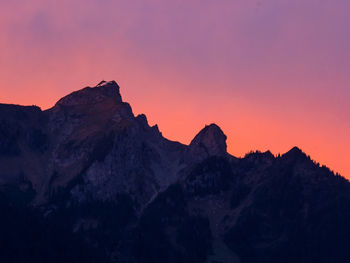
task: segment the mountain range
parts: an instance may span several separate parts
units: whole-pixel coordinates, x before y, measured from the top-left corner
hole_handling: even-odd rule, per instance
[[[129,104],[122,100],[118,83],[101,81],[96,87],[87,87],[72,93],[61,99],[50,109],[43,111],[38,107],[0,104],[0,262],[90,262],[171,263],[175,262],[210,263],[258,263],[349,262],[350,214],[350,184],[346,179],[314,161],[300,149],[295,147],[283,155],[274,156],[271,152],[252,152],[240,159],[227,153],[226,134],[215,124],[206,125],[187,146],[164,138],[156,125],[150,126],[145,115],[134,115]]]

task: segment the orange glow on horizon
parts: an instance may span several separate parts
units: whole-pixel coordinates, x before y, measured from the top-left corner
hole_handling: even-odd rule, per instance
[[[272,115],[269,111],[256,105],[252,105],[243,100],[221,94],[217,97],[205,94],[201,97],[194,93],[183,94],[178,90],[176,85],[167,86],[167,89],[156,94],[153,90],[162,89],[154,86],[151,82],[147,85],[133,82],[129,84],[125,83],[120,87],[123,100],[130,103],[135,115],[145,113],[151,126],[157,124],[166,138],[186,144],[189,144],[194,137],[206,124],[217,123],[227,136],[228,152],[237,157],[242,157],[251,150],[270,151],[275,155],[285,153],[294,146],[298,146],[314,160],[328,166],[332,170],[350,179],[350,166],[347,159],[350,144],[347,144],[347,132],[339,133],[336,137],[332,136],[337,126],[327,127],[328,123],[321,124],[316,122],[312,123],[302,112],[295,116],[285,116],[283,112],[276,112]],[[72,88],[64,94],[57,95],[58,92],[52,91],[29,93],[22,97],[18,96],[17,100],[2,99],[1,103],[12,103],[24,105],[37,105],[45,109],[52,107],[62,96],[86,86],[93,86],[100,81],[95,81],[91,83]],[[133,87],[142,85],[145,89],[142,93],[126,87]],[[32,84],[32,88],[27,90],[46,90]],[[343,140],[344,144],[338,143]]]

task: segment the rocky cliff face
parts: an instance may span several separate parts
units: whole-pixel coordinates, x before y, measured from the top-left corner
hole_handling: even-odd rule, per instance
[[[0,177],[4,181],[22,177],[31,181],[36,195],[33,204],[44,204],[53,199],[68,195],[76,200],[83,201],[88,197],[93,199],[104,200],[112,199],[118,193],[127,193],[132,195],[141,207],[154,197],[159,191],[163,190],[177,179],[178,173],[185,167],[180,163],[184,158],[185,146],[178,143],[169,141],[162,137],[157,127],[150,127],[145,116],[141,115],[135,117],[129,104],[122,101],[117,82],[102,82],[94,88],[88,87],[72,93],[58,101],[54,107],[43,112],[37,107],[28,108],[19,106],[3,105],[3,151],[5,156],[0,161],[0,166],[2,171],[8,170],[8,174],[2,172]],[[5,111],[10,111],[12,115],[16,115],[22,114],[21,119],[7,115]],[[23,164],[18,167],[18,160]]]
[[[122,100],[117,82],[106,82],[74,92],[63,98],[51,109],[42,112],[38,107],[28,107],[0,104],[0,211],[4,216],[0,217],[0,257],[3,262],[210,262],[348,262],[347,244],[350,233],[350,185],[347,180],[316,164],[297,147],[283,155],[276,157],[269,152],[254,152],[243,158],[235,158],[226,152],[226,136],[217,125],[213,124],[204,127],[188,146],[170,141],[163,137],[156,126],[150,127],[144,115],[134,116],[130,105]]]

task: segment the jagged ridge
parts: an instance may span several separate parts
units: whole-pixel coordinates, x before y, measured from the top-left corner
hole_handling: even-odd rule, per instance
[[[163,137],[156,126],[150,128],[145,115],[134,116],[130,105],[122,100],[118,84],[114,81],[108,82],[103,81],[94,87],[88,87],[72,93],[58,101],[53,108],[43,111],[36,107],[28,107],[0,104],[0,210],[5,216],[0,219],[0,246],[5,248],[0,255],[3,262],[28,262],[28,257],[34,262],[140,262],[270,262],[347,262],[347,239],[350,234],[350,183],[325,167],[320,167],[297,147],[277,158],[269,152],[253,152],[242,158],[235,158],[227,153],[226,136],[216,124],[207,125],[199,132],[188,146],[170,141]],[[33,235],[27,228],[41,234]],[[18,245],[24,239],[24,244]]]

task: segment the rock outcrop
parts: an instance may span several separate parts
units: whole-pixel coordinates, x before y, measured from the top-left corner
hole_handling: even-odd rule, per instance
[[[207,158],[211,156],[223,156],[227,155],[227,148],[226,141],[227,137],[220,128],[215,124],[211,124],[206,126],[199,132],[191,142],[189,146],[191,154],[199,158],[203,159]]]

